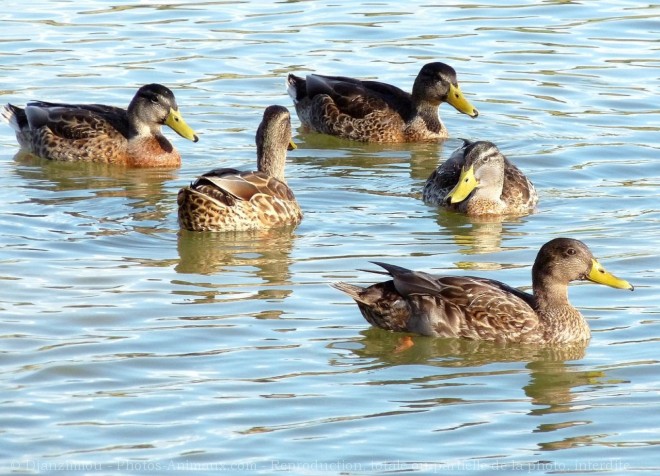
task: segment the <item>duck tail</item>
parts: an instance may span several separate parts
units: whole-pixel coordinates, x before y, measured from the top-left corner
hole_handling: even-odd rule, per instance
[[[287,78],[286,85],[287,83],[287,92],[294,102],[294,104],[306,96],[306,80],[295,75],[290,73]]]
[[[347,294],[355,300],[359,302],[362,302],[360,295],[364,290],[362,287],[343,282],[334,282],[329,284],[330,286],[343,292]]]
[[[9,124],[15,131],[20,132],[23,127],[27,125],[27,118],[23,109],[20,108],[11,104],[5,104],[0,110],[0,115],[3,121]]]

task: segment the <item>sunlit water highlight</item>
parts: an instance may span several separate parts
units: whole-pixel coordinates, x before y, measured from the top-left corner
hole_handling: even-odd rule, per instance
[[[197,145],[168,134],[185,157],[180,171],[136,170],[46,162],[19,153],[10,128],[0,128],[0,175],[1,351],[0,464],[3,473],[39,474],[60,469],[89,474],[240,471],[315,474],[413,471],[423,473],[526,471],[558,473],[658,471],[658,258],[660,169],[658,162],[659,6],[635,2],[518,1],[505,7],[471,1],[441,6],[426,2],[128,2],[9,2],[0,15],[0,101],[21,105],[31,99],[126,105],[139,85],[157,81],[174,89],[183,115],[202,137]],[[216,166],[255,167],[254,133],[265,105],[292,105],[283,85],[287,72],[316,72],[376,78],[408,88],[422,64],[439,59],[455,66],[464,92],[482,114],[474,121],[444,105],[440,112],[453,137],[443,145],[371,146],[302,133],[294,113],[297,150],[290,153],[286,172],[306,215],[295,231],[223,235],[178,233],[175,192],[196,176]],[[412,348],[398,352],[401,337],[368,327],[351,301],[327,285],[336,280],[368,284],[379,277],[360,271],[376,259],[437,273],[477,274],[529,287],[531,263],[540,245],[557,235],[583,239],[609,269],[637,286],[634,294],[593,285],[573,285],[570,299],[588,318],[594,335],[589,345],[552,350],[416,337]],[[424,179],[459,143],[459,137],[494,141],[534,182],[541,196],[537,214],[501,223],[482,223],[426,206],[420,199]]]

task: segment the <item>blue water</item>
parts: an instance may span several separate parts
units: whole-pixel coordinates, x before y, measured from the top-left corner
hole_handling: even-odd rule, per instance
[[[539,2],[517,0],[505,6],[471,1],[439,6],[429,2],[114,2],[8,2],[0,14],[0,102],[23,104],[30,99],[126,105],[139,85],[158,81],[173,89],[185,120],[201,135],[197,145],[166,132],[184,157],[180,170],[126,170],[95,165],[52,163],[19,153],[12,130],[0,124],[0,324],[0,467],[5,474],[212,474],[227,472],[315,474],[422,473],[654,474],[660,470],[658,398],[658,239],[660,228],[658,119],[660,6],[629,1]],[[297,150],[290,152],[286,173],[306,216],[298,229],[254,234],[181,234],[176,223],[176,191],[214,166],[255,167],[254,135],[264,107],[274,103],[292,108],[284,83],[287,72],[337,74],[380,79],[408,89],[423,63],[443,60],[456,68],[463,92],[481,113],[475,121],[443,105],[441,115],[452,136],[445,144],[368,145],[303,133],[293,113]],[[350,299],[328,286],[334,280],[368,284],[379,278],[363,271],[373,259],[431,272],[480,275],[529,288],[531,263],[540,246],[557,235],[582,239],[609,270],[636,285],[635,293],[582,283],[571,286],[570,299],[587,318],[594,334],[588,346],[548,349],[414,337],[412,348],[400,350],[401,336],[370,328]],[[537,214],[490,224],[425,206],[420,197],[425,177],[461,143],[459,137],[492,141],[532,179],[541,197]]]

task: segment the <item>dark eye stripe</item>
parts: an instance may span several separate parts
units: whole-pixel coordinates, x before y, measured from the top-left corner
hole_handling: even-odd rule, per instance
[[[497,157],[497,151],[494,149],[492,148],[488,150],[487,153],[482,153],[480,156],[481,159],[485,161],[485,160]]]
[[[486,162],[491,159],[500,157],[501,155],[498,148],[493,144],[489,142],[476,142],[468,145],[464,150],[465,157],[467,166],[479,162]]]

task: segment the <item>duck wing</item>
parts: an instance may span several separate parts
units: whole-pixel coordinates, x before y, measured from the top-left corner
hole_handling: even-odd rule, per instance
[[[118,107],[99,104],[76,104],[58,103],[43,101],[30,101],[27,106],[33,106],[46,109],[50,108],[65,109],[72,111],[88,111],[103,117],[125,117],[126,113],[125,109]]]
[[[128,137],[128,120],[126,111],[120,108],[96,104],[84,105],[74,105],[41,101],[32,101],[25,108],[25,112],[30,128],[34,130],[47,126],[56,136],[69,140],[86,139],[102,134],[112,134],[118,132],[125,137]]]
[[[501,198],[506,204],[518,204],[525,205],[531,208],[536,205],[538,198],[535,188],[529,179],[513,164],[505,157],[504,162],[505,166],[504,171],[504,179]]]
[[[355,118],[362,118],[375,111],[394,110],[404,118],[409,116],[412,110],[411,95],[399,88],[389,84],[376,81],[362,81],[354,78],[339,76],[314,75],[307,75],[306,82],[307,95],[311,97],[321,94],[329,95],[341,111]]]
[[[258,195],[265,195],[273,198],[285,200],[295,200],[293,193],[286,184],[277,179],[259,171],[249,172],[242,172],[236,169],[228,168],[219,168],[206,173],[191,184],[191,188],[200,191],[227,204],[227,195],[239,200],[249,201]]]
[[[409,306],[409,313],[406,325],[406,330],[426,335],[505,341],[517,341],[524,335],[539,329],[539,318],[533,308],[534,304],[534,297],[498,281],[466,276],[437,276],[380,262],[373,262],[386,270],[391,277],[394,288]]]

